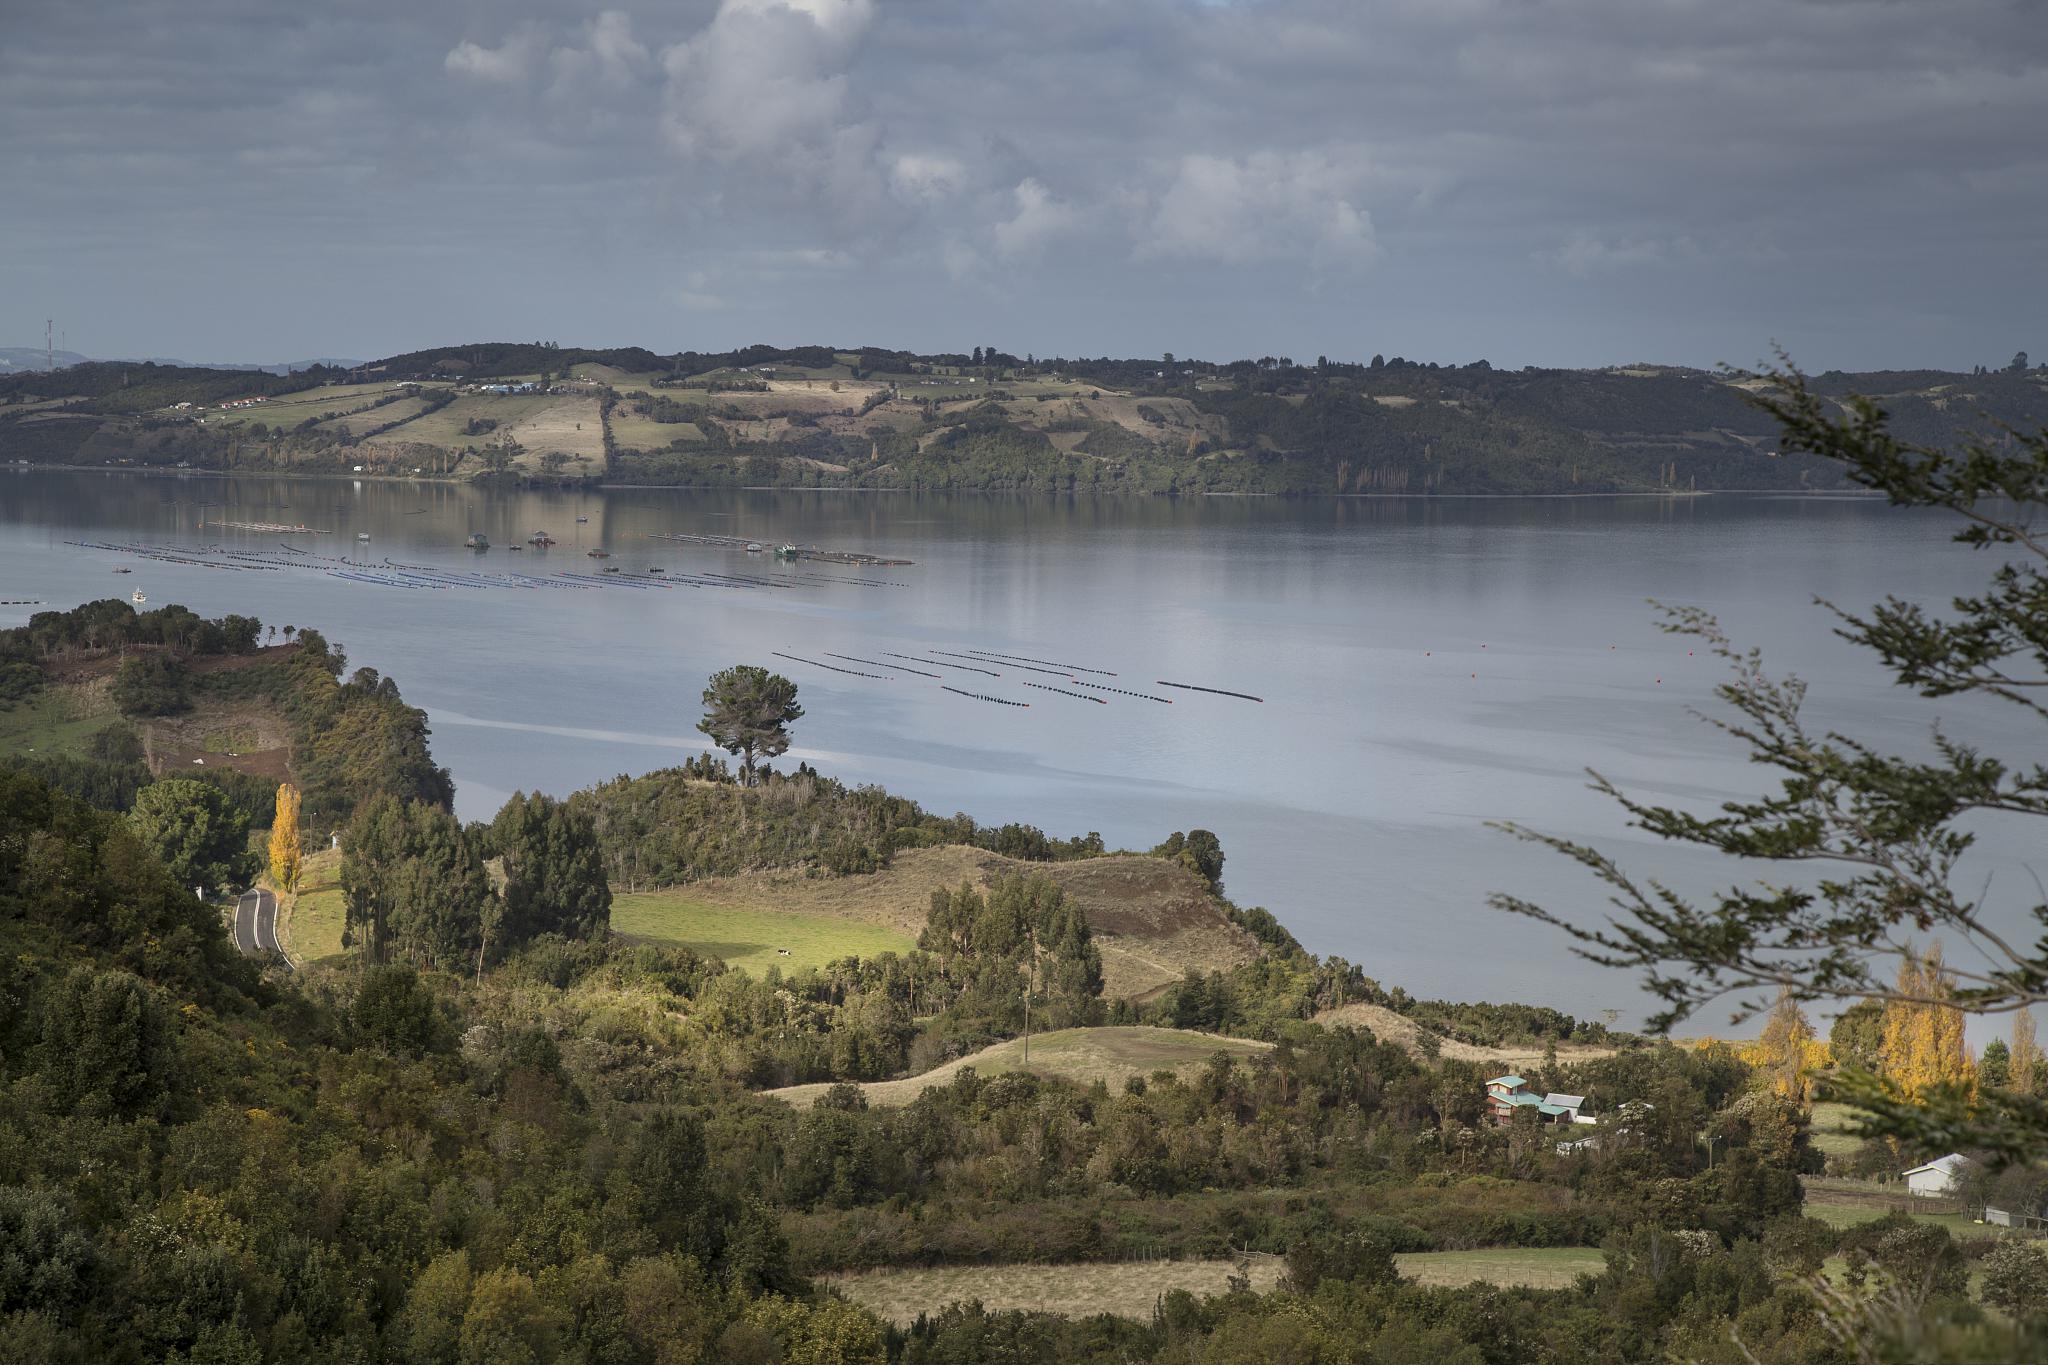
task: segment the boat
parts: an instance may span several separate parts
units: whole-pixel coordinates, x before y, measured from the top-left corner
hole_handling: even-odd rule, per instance
[[[602,559],[611,557],[610,552],[601,548],[594,548],[586,552],[587,556],[598,559]]]
[[[586,524],[590,519],[586,516],[580,516],[575,519],[578,524]]]
[[[368,532],[361,532],[355,534],[355,540],[365,542],[370,541],[371,537]]]
[[[665,570],[660,566],[650,566],[644,571],[651,575],[659,575],[664,574]]]
[[[556,543],[553,538],[544,531],[538,531],[528,538],[528,543],[537,546],[546,546]]]
[[[749,542],[744,546],[747,553],[757,553],[762,552],[765,547],[761,544],[757,542]]]
[[[132,569],[125,567],[116,567],[111,571],[116,574],[129,574],[133,572]]]
[[[794,560],[799,557],[800,551],[794,544],[783,544],[776,547],[773,553],[777,558]]]
[[[472,533],[464,543],[467,548],[482,550],[489,548],[489,541],[483,533]]]
[[[605,566],[601,572],[611,574],[616,574],[620,572],[619,568],[615,566]]]
[[[135,603],[139,604],[144,603],[148,600],[144,593],[138,587],[131,595],[131,600]]]

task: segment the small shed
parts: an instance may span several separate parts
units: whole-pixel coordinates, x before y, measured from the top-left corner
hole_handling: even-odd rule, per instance
[[[1901,1173],[1910,1193],[1916,1197],[1940,1197],[1950,1195],[1956,1191],[1968,1166],[1972,1164],[1969,1158],[1959,1153],[1952,1153]]]

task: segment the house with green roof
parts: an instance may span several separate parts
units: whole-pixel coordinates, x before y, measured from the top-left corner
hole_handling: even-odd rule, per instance
[[[1517,1112],[1525,1108],[1533,1109],[1545,1123],[1592,1124],[1594,1120],[1581,1114],[1586,1097],[1552,1092],[1539,1096],[1529,1088],[1529,1082],[1519,1075],[1507,1074],[1490,1079],[1485,1083],[1488,1108],[1495,1123],[1502,1124],[1511,1122]]]

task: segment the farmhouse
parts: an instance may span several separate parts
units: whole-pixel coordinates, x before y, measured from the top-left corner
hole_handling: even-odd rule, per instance
[[[1519,1109],[1533,1107],[1541,1121],[1550,1123],[1591,1124],[1595,1120],[1581,1113],[1585,1103],[1585,1097],[1553,1092],[1539,1096],[1529,1089],[1529,1083],[1519,1075],[1508,1074],[1486,1081],[1487,1103],[1494,1122],[1501,1124],[1509,1123]]]
[[[1968,1157],[1958,1153],[1953,1153],[1910,1169],[1902,1173],[1910,1194],[1916,1197],[1935,1197],[1949,1195],[1957,1189],[1965,1172],[1972,1163]]]

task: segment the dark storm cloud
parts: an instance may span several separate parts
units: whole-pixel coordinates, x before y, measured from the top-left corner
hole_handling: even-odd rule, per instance
[[[1200,4],[1185,0],[754,0],[648,5],[354,3],[326,13],[268,3],[74,3],[10,12],[0,53],[2,341],[26,340],[46,312],[62,316],[78,349],[246,357],[391,349],[492,334],[678,346],[805,338],[1095,352],[1412,354],[1503,361],[1750,360],[1779,337],[1814,364],[1969,364],[2026,346],[2048,278],[2048,6],[1975,0],[1400,0]]]

